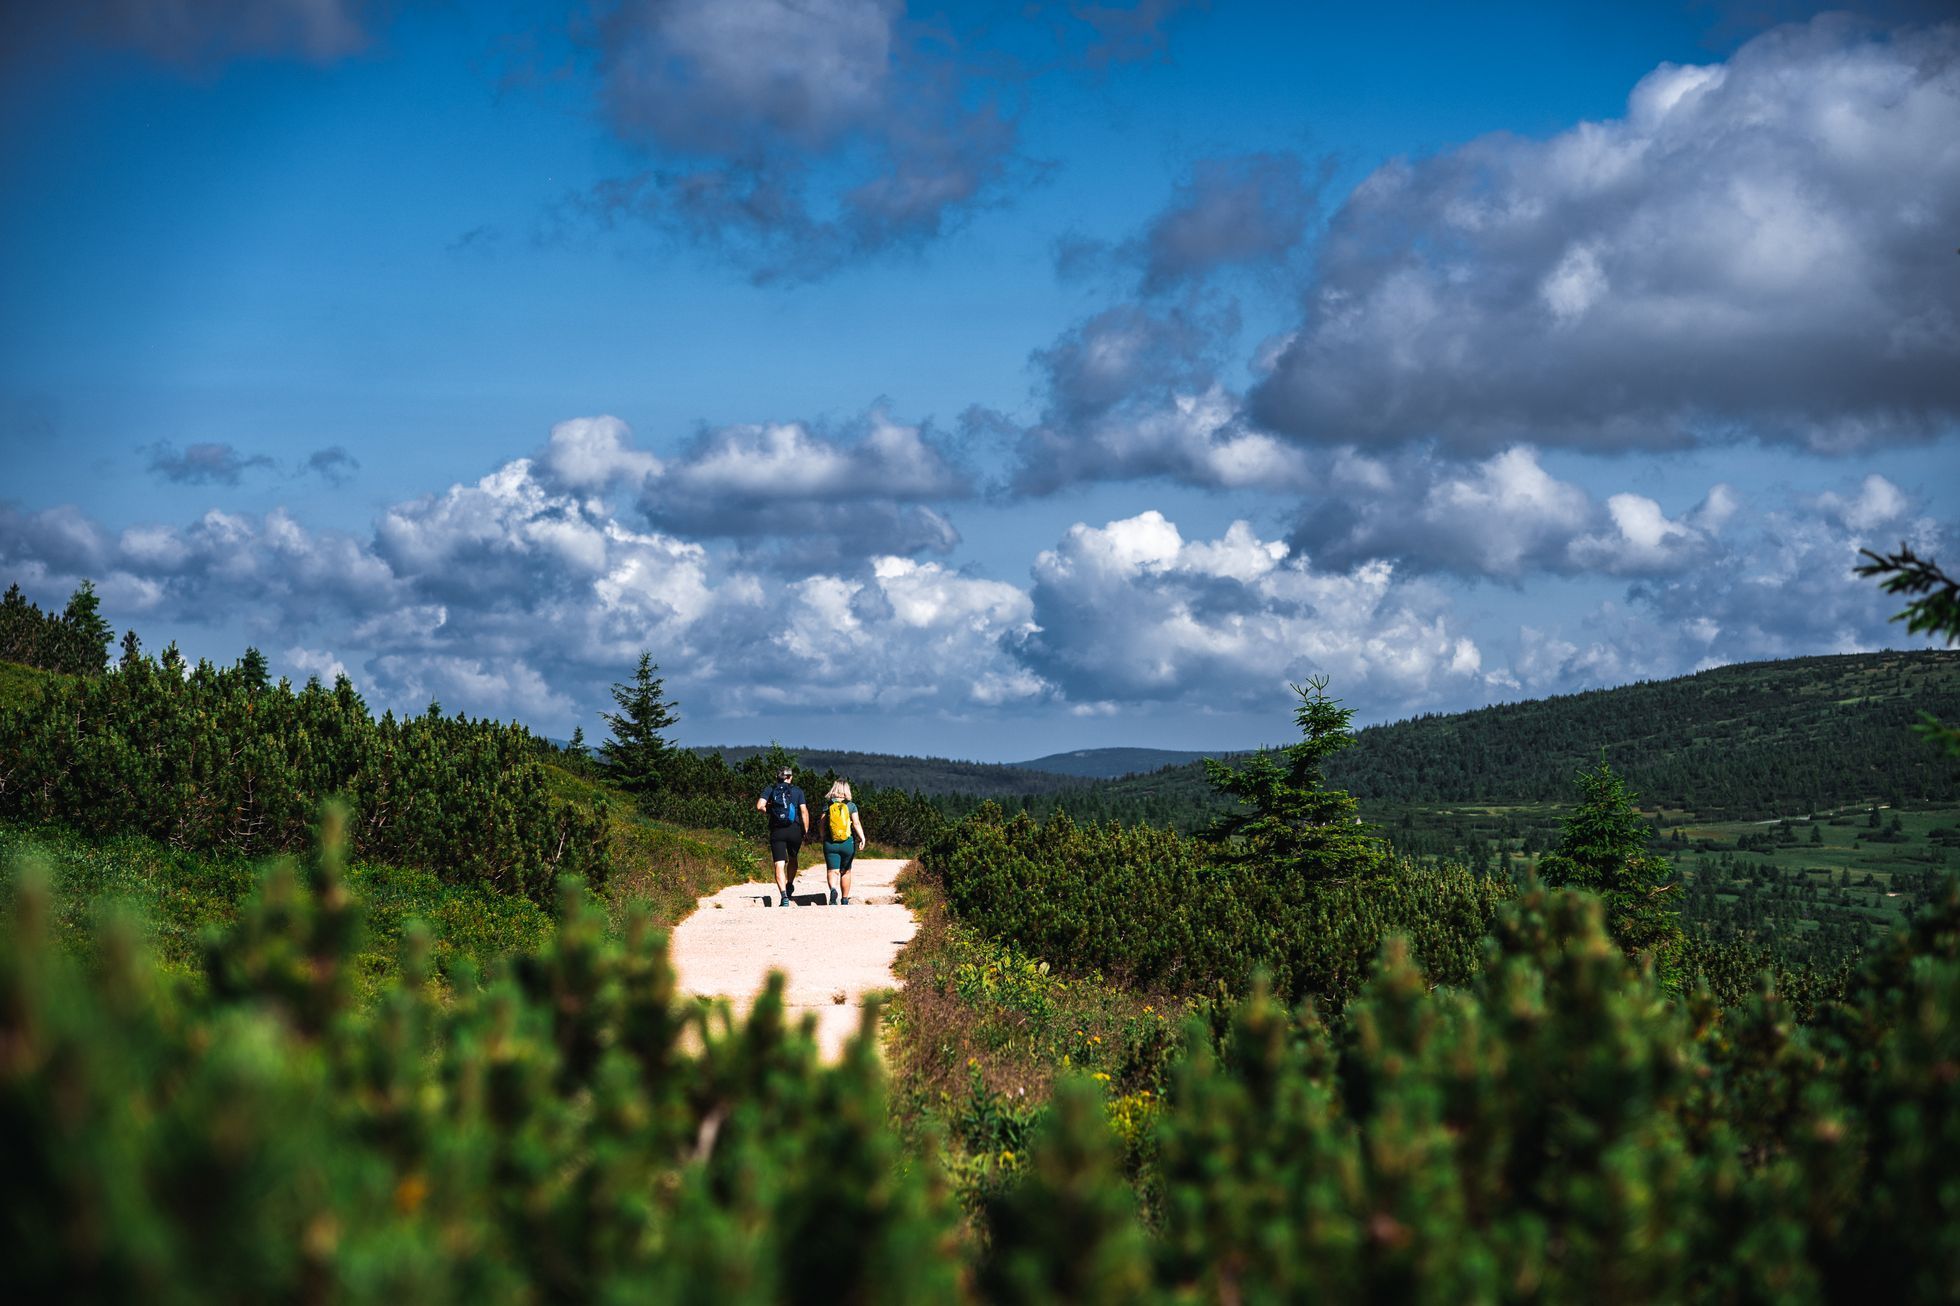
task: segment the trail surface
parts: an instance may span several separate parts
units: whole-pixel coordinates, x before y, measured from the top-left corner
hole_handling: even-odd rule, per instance
[[[727,998],[743,1011],[762,989],[769,970],[785,972],[787,1013],[792,1024],[808,1011],[816,1016],[818,1042],[826,1059],[835,1060],[859,1023],[865,993],[897,986],[891,964],[918,927],[911,911],[898,902],[893,884],[905,860],[857,858],[850,906],[828,907],[822,863],[799,874],[791,907],[776,907],[774,882],[736,885],[700,900],[696,911],[674,929],[670,954],[683,992]]]

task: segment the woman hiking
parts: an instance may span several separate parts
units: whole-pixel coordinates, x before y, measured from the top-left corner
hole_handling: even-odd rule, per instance
[[[851,877],[855,854],[867,842],[858,807],[853,800],[849,782],[835,781],[826,794],[826,807],[819,819],[823,829],[825,862],[830,905],[850,905]]]

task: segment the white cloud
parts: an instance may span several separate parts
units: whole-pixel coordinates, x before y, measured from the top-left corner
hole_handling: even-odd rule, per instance
[[[1373,561],[1346,573],[1319,573],[1277,541],[1262,541],[1247,523],[1236,523],[1217,541],[1189,541],[1160,513],[1150,512],[1097,527],[1077,523],[1056,548],[1039,554],[1034,565],[1034,619],[1040,628],[1021,645],[1027,663],[1078,703],[1172,700],[1219,706],[1264,704],[1286,683],[1321,671],[1333,675],[1352,702],[1410,707],[1455,688],[1480,694],[1480,653],[1467,634],[1456,627],[1439,592],[1397,579],[1393,566]]]
[[[1393,161],[1360,184],[1335,216],[1320,249],[1304,322],[1276,351],[1251,408],[1260,426],[1326,445],[1392,446],[1434,440],[1456,453],[1483,454],[1517,442],[1607,449],[1658,448],[1759,437],[1828,452],[1931,438],[1960,422],[1960,319],[1951,287],[1952,232],[1960,227],[1960,158],[1951,124],[1960,120],[1960,24],[1902,30],[1881,38],[1839,14],[1761,35],[1716,68],[1659,67],[1633,89],[1623,118],[1581,124],[1545,140],[1493,134],[1429,158]]]

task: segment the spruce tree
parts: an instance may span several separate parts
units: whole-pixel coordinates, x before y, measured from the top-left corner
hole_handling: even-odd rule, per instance
[[[1268,865],[1308,882],[1346,879],[1377,872],[1384,860],[1384,849],[1357,815],[1357,803],[1347,791],[1327,787],[1321,772],[1326,759],[1354,742],[1350,724],[1353,713],[1325,694],[1328,678],[1317,675],[1305,685],[1290,686],[1300,700],[1294,716],[1304,738],[1275,752],[1263,749],[1237,768],[1206,758],[1206,776],[1214,789],[1239,800],[1244,809],[1218,819],[1207,833],[1226,861]]]
[[[37,665],[41,649],[43,618],[39,607],[27,599],[17,582],[10,585],[0,603],[0,661]]]
[[[621,711],[601,714],[613,734],[601,747],[601,756],[615,783],[628,792],[649,795],[662,789],[672,749],[662,733],[677,724],[676,704],[667,701],[650,652],[641,653],[632,682],[613,684],[610,693]]]
[[[1598,766],[1577,776],[1582,801],[1566,821],[1561,842],[1539,865],[1539,874],[1548,886],[1582,888],[1599,894],[1605,900],[1608,928],[1629,956],[1647,951],[1666,959],[1682,938],[1679,916],[1668,896],[1673,887],[1669,862],[1646,851],[1650,827],[1634,805],[1635,796],[1602,758]]]
[[[100,675],[107,671],[108,647],[114,639],[113,627],[100,615],[100,604],[91,581],[84,578],[71,596],[62,617],[64,653],[62,670],[81,675]]]
[[[268,661],[262,652],[254,646],[247,648],[237,664],[248,688],[253,691],[262,691],[269,685],[270,681]]]

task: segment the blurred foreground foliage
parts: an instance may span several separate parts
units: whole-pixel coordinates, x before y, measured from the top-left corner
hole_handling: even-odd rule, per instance
[[[807,1031],[787,1027],[775,986],[744,1021],[681,999],[659,935],[639,920],[614,934],[577,880],[565,881],[556,936],[475,978],[460,964],[445,995],[429,984],[425,933],[404,929],[400,977],[358,1003],[349,970],[365,928],[330,821],[327,841],[303,863],[275,861],[231,930],[207,936],[203,987],[162,979],[131,923],[109,923],[85,965],[55,943],[36,871],[20,871],[0,936],[0,1252],[23,1299],[901,1301],[1376,1300],[1548,1301],[1950,1299],[1960,1263],[1960,888],[1867,960],[1844,993],[1802,1025],[1772,983],[1728,1009],[1703,985],[1672,995],[1611,936],[1599,898],[1536,888],[1498,905],[1464,982],[1435,987],[1408,941],[1394,932],[1335,1022],[1311,999],[1289,1007],[1257,976],[1246,997],[1186,1022],[1159,1101],[1144,1111],[1128,1085],[1065,1075],[964,1226],[931,1131],[908,1144],[888,1121],[875,1040],[860,1037],[837,1067],[820,1066]],[[1053,986],[1009,951],[978,949],[948,978],[991,1002],[1039,1014]]]

